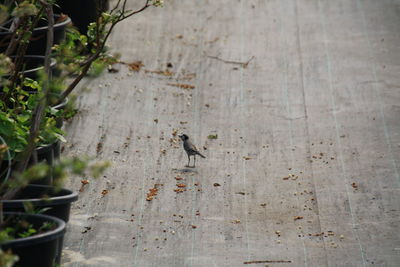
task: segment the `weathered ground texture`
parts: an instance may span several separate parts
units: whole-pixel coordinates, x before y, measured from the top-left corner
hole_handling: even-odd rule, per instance
[[[390,0],[217,0],[189,1],[165,0],[165,8],[152,8],[120,25],[113,34],[110,44],[126,63],[141,61],[144,66],[136,73],[127,65],[120,65],[118,73],[108,73],[84,85],[89,89],[78,98],[79,113],[66,128],[69,133],[64,155],[86,154],[111,161],[113,165],[100,180],[90,180],[74,205],[65,244],[64,265],[70,266],[249,266],[303,266],[400,266],[400,211],[400,85],[400,1]],[[186,169],[187,158],[175,133],[187,133],[208,159],[198,159],[196,169]],[[69,181],[68,187],[79,190],[82,176]],[[140,8],[140,1],[129,1],[133,8]],[[157,196],[147,195],[154,186]],[[209,139],[208,135],[218,135],[216,139]],[[187,191],[174,192],[177,187]]]

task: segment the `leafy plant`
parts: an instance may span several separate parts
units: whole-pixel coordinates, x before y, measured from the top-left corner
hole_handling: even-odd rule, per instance
[[[15,255],[13,255],[11,251],[6,251],[6,252],[1,249],[0,250],[0,266],[6,267],[10,267],[14,266],[14,265],[19,259],[19,257]]]
[[[89,25],[87,34],[83,35],[73,29],[68,29],[66,41],[53,47],[54,33],[54,17],[53,8],[56,0],[5,0],[0,7],[0,24],[7,24],[11,33],[10,41],[4,54],[0,54],[0,89],[0,135],[6,140],[0,146],[0,159],[12,159],[16,162],[14,171],[9,179],[0,182],[0,199],[11,199],[25,186],[32,180],[44,178],[51,172],[54,178],[56,188],[60,186],[65,178],[71,175],[80,175],[87,174],[95,177],[100,175],[109,164],[108,162],[99,162],[93,163],[90,158],[76,157],[61,160],[51,167],[43,163],[37,164],[27,168],[30,159],[35,148],[39,146],[49,144],[57,140],[63,140],[65,134],[56,125],[57,119],[71,117],[75,112],[73,108],[68,108],[62,111],[54,109],[53,106],[62,103],[74,90],[87,74],[97,75],[103,70],[105,66],[118,60],[108,54],[106,43],[116,25],[122,21],[147,9],[152,6],[161,6],[163,1],[159,0],[145,0],[143,6],[137,10],[127,10],[127,0],[117,0],[115,6],[108,12],[100,12],[96,21]],[[26,67],[23,60],[32,36],[34,28],[44,19],[48,24],[46,36],[47,40],[43,68],[35,79],[30,79],[23,76],[22,72]],[[43,225],[37,229],[19,217],[3,220],[2,206],[0,202],[0,242],[13,238],[30,236],[51,229],[52,225],[48,224]],[[11,266],[17,258],[5,252],[0,251],[0,266]],[[60,77],[53,77],[50,65],[52,57],[57,59],[61,73]]]
[[[42,226],[36,227],[27,221],[23,216],[16,215],[12,215],[7,218],[6,222],[3,227],[0,231],[0,244],[18,238],[24,238],[29,237],[33,235],[43,233],[54,229],[57,225],[53,222],[43,222]]]
[[[106,66],[117,61],[115,57],[108,54],[106,43],[112,31],[118,23],[153,6],[161,6],[164,1],[156,0],[145,0],[143,6],[137,10],[127,10],[127,0],[118,0],[113,8],[108,12],[99,12],[97,20],[89,25],[87,34],[83,35],[73,28],[67,28],[66,39],[63,43],[52,47],[54,21],[53,6],[56,2],[52,0],[24,0],[22,1],[6,1],[6,6],[0,9],[6,11],[14,17],[10,28],[14,29],[13,34],[5,54],[0,56],[1,61],[0,68],[0,86],[3,86],[0,105],[0,133],[5,139],[10,148],[11,156],[19,161],[17,168],[20,172],[25,168],[34,148],[38,146],[48,145],[57,140],[64,141],[64,133],[56,127],[56,118],[69,118],[77,112],[72,108],[62,111],[56,111],[50,106],[62,103],[71,93],[87,74],[98,75],[103,71]],[[22,77],[21,72],[24,68],[23,59],[33,31],[38,22],[45,18],[48,22],[47,41],[44,69],[40,72],[37,80]],[[51,75],[50,66],[50,57],[56,58],[61,75],[56,78]],[[9,57],[12,53],[17,54],[12,61]],[[30,95],[29,90],[37,92]],[[4,74],[9,74],[5,79]]]

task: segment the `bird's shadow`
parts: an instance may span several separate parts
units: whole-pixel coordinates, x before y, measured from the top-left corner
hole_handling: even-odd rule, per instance
[[[184,168],[182,169],[177,169],[177,171],[184,173],[198,173],[196,169],[194,168]]]

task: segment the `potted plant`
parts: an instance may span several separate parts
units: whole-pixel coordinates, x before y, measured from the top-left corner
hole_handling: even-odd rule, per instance
[[[10,43],[6,51],[6,55],[0,55],[5,60],[0,62],[0,75],[3,69],[11,69],[13,79],[4,81],[0,80],[5,96],[0,104],[0,134],[6,140],[0,146],[0,163],[4,154],[8,167],[13,158],[12,172],[7,168],[5,176],[0,182],[0,237],[5,235],[4,231],[15,232],[21,222],[26,222],[33,225],[34,230],[25,230],[36,234],[40,229],[40,224],[36,224],[30,216],[20,214],[10,222],[3,219],[7,214],[4,210],[21,210],[22,205],[25,211],[38,211],[58,216],[64,220],[68,221],[70,203],[76,199],[76,195],[68,196],[68,202],[62,193],[67,191],[60,190],[63,179],[69,173],[77,175],[88,169],[93,177],[100,174],[108,164],[104,163],[89,164],[89,160],[84,158],[61,159],[54,162],[53,166],[38,161],[38,147],[47,143],[53,138],[63,139],[63,134],[56,126],[56,118],[65,116],[65,112],[54,109],[54,105],[62,104],[84,77],[92,70],[100,69],[114,59],[107,54],[106,43],[112,31],[118,23],[154,5],[160,5],[162,1],[146,0],[141,8],[134,11],[126,9],[127,0],[118,1],[110,12],[98,14],[95,22],[90,24],[86,36],[80,34],[76,31],[70,30],[66,41],[53,47],[55,34],[54,27],[56,22],[53,12],[53,3],[42,0],[20,0],[13,12],[18,12],[19,22],[13,31],[11,42],[15,42],[16,38],[21,38],[15,55],[18,61],[12,62],[9,56],[14,45]],[[29,30],[44,16],[47,22],[46,39],[43,68],[36,79],[26,78],[20,78],[19,74],[23,68],[22,59],[26,54],[26,50],[31,40]],[[50,174],[53,176],[52,186],[27,186],[30,181],[46,177]],[[55,55],[61,71],[60,77],[52,77],[51,62],[52,55]],[[52,243],[56,252],[55,261],[59,263],[62,246],[62,235]],[[30,94],[25,90],[26,86],[36,90],[35,94]],[[6,244],[13,241],[9,240],[1,246],[7,248]],[[19,263],[24,262],[19,254]],[[23,28],[25,21],[29,27]],[[22,237],[13,235],[16,240]],[[0,5],[0,23],[2,18]],[[41,12],[32,12],[35,8]],[[27,30],[27,35],[20,33]],[[66,76],[69,82],[65,83]],[[31,160],[34,164],[30,165]]]
[[[0,184],[0,249],[10,249],[22,259],[21,266],[30,266],[31,261],[25,258],[31,258],[35,253],[29,253],[29,251],[41,252],[42,248],[32,248],[33,245],[45,242],[44,249],[51,250],[43,253],[49,254],[50,258],[43,259],[39,266],[53,266],[48,264],[54,260],[59,264],[61,259],[61,252],[63,245],[63,234],[58,233],[46,233],[47,238],[36,238],[36,234],[42,234],[43,229],[30,214],[52,215],[47,217],[54,219],[48,221],[59,224],[59,219],[66,224],[68,221],[72,202],[78,200],[78,194],[67,189],[61,187],[63,181],[69,174],[90,176],[96,178],[107,168],[109,162],[98,162],[91,164],[90,159],[82,157],[75,157],[71,158],[64,158],[52,167],[44,163],[33,165],[21,174],[17,174],[11,179],[7,179]],[[52,172],[59,184],[53,186],[37,185],[29,185],[30,180],[41,179],[47,176],[49,172]],[[0,159],[9,152],[4,140],[0,138],[4,142],[0,146]],[[16,218],[4,218],[11,212],[29,212],[27,213],[19,213]],[[27,229],[18,229],[23,225],[27,226]],[[19,238],[29,237],[29,240]],[[51,228],[46,230],[51,231],[55,229]],[[29,265],[24,265],[24,261]]]
[[[48,267],[53,267],[55,263],[59,263],[61,258],[60,252],[61,254],[62,241],[65,234],[65,229],[66,225],[64,221],[54,217],[45,215],[7,212],[3,214],[3,220],[2,225],[4,230],[0,232],[0,250],[5,251],[11,251],[17,257],[13,259],[18,262],[18,266],[25,267],[35,266]]]
[[[45,10],[44,5],[39,5],[35,4],[35,1],[5,1],[8,6],[8,13],[5,14],[4,22],[0,24],[0,53],[4,53],[7,55],[17,54],[19,49],[24,49],[27,55],[44,55],[46,47],[47,41],[48,22],[46,16],[43,16]],[[52,45],[60,43],[64,39],[66,26],[72,22],[68,16],[61,14],[54,14],[53,17],[54,25],[52,26],[53,36]],[[22,31],[16,31],[16,29],[25,29]],[[31,34],[26,35],[27,31]]]

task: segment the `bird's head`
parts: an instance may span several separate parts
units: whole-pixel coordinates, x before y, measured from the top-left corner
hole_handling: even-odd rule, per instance
[[[184,141],[189,139],[189,137],[185,134],[181,134],[183,135],[179,135],[179,137],[182,138],[180,139]]]

